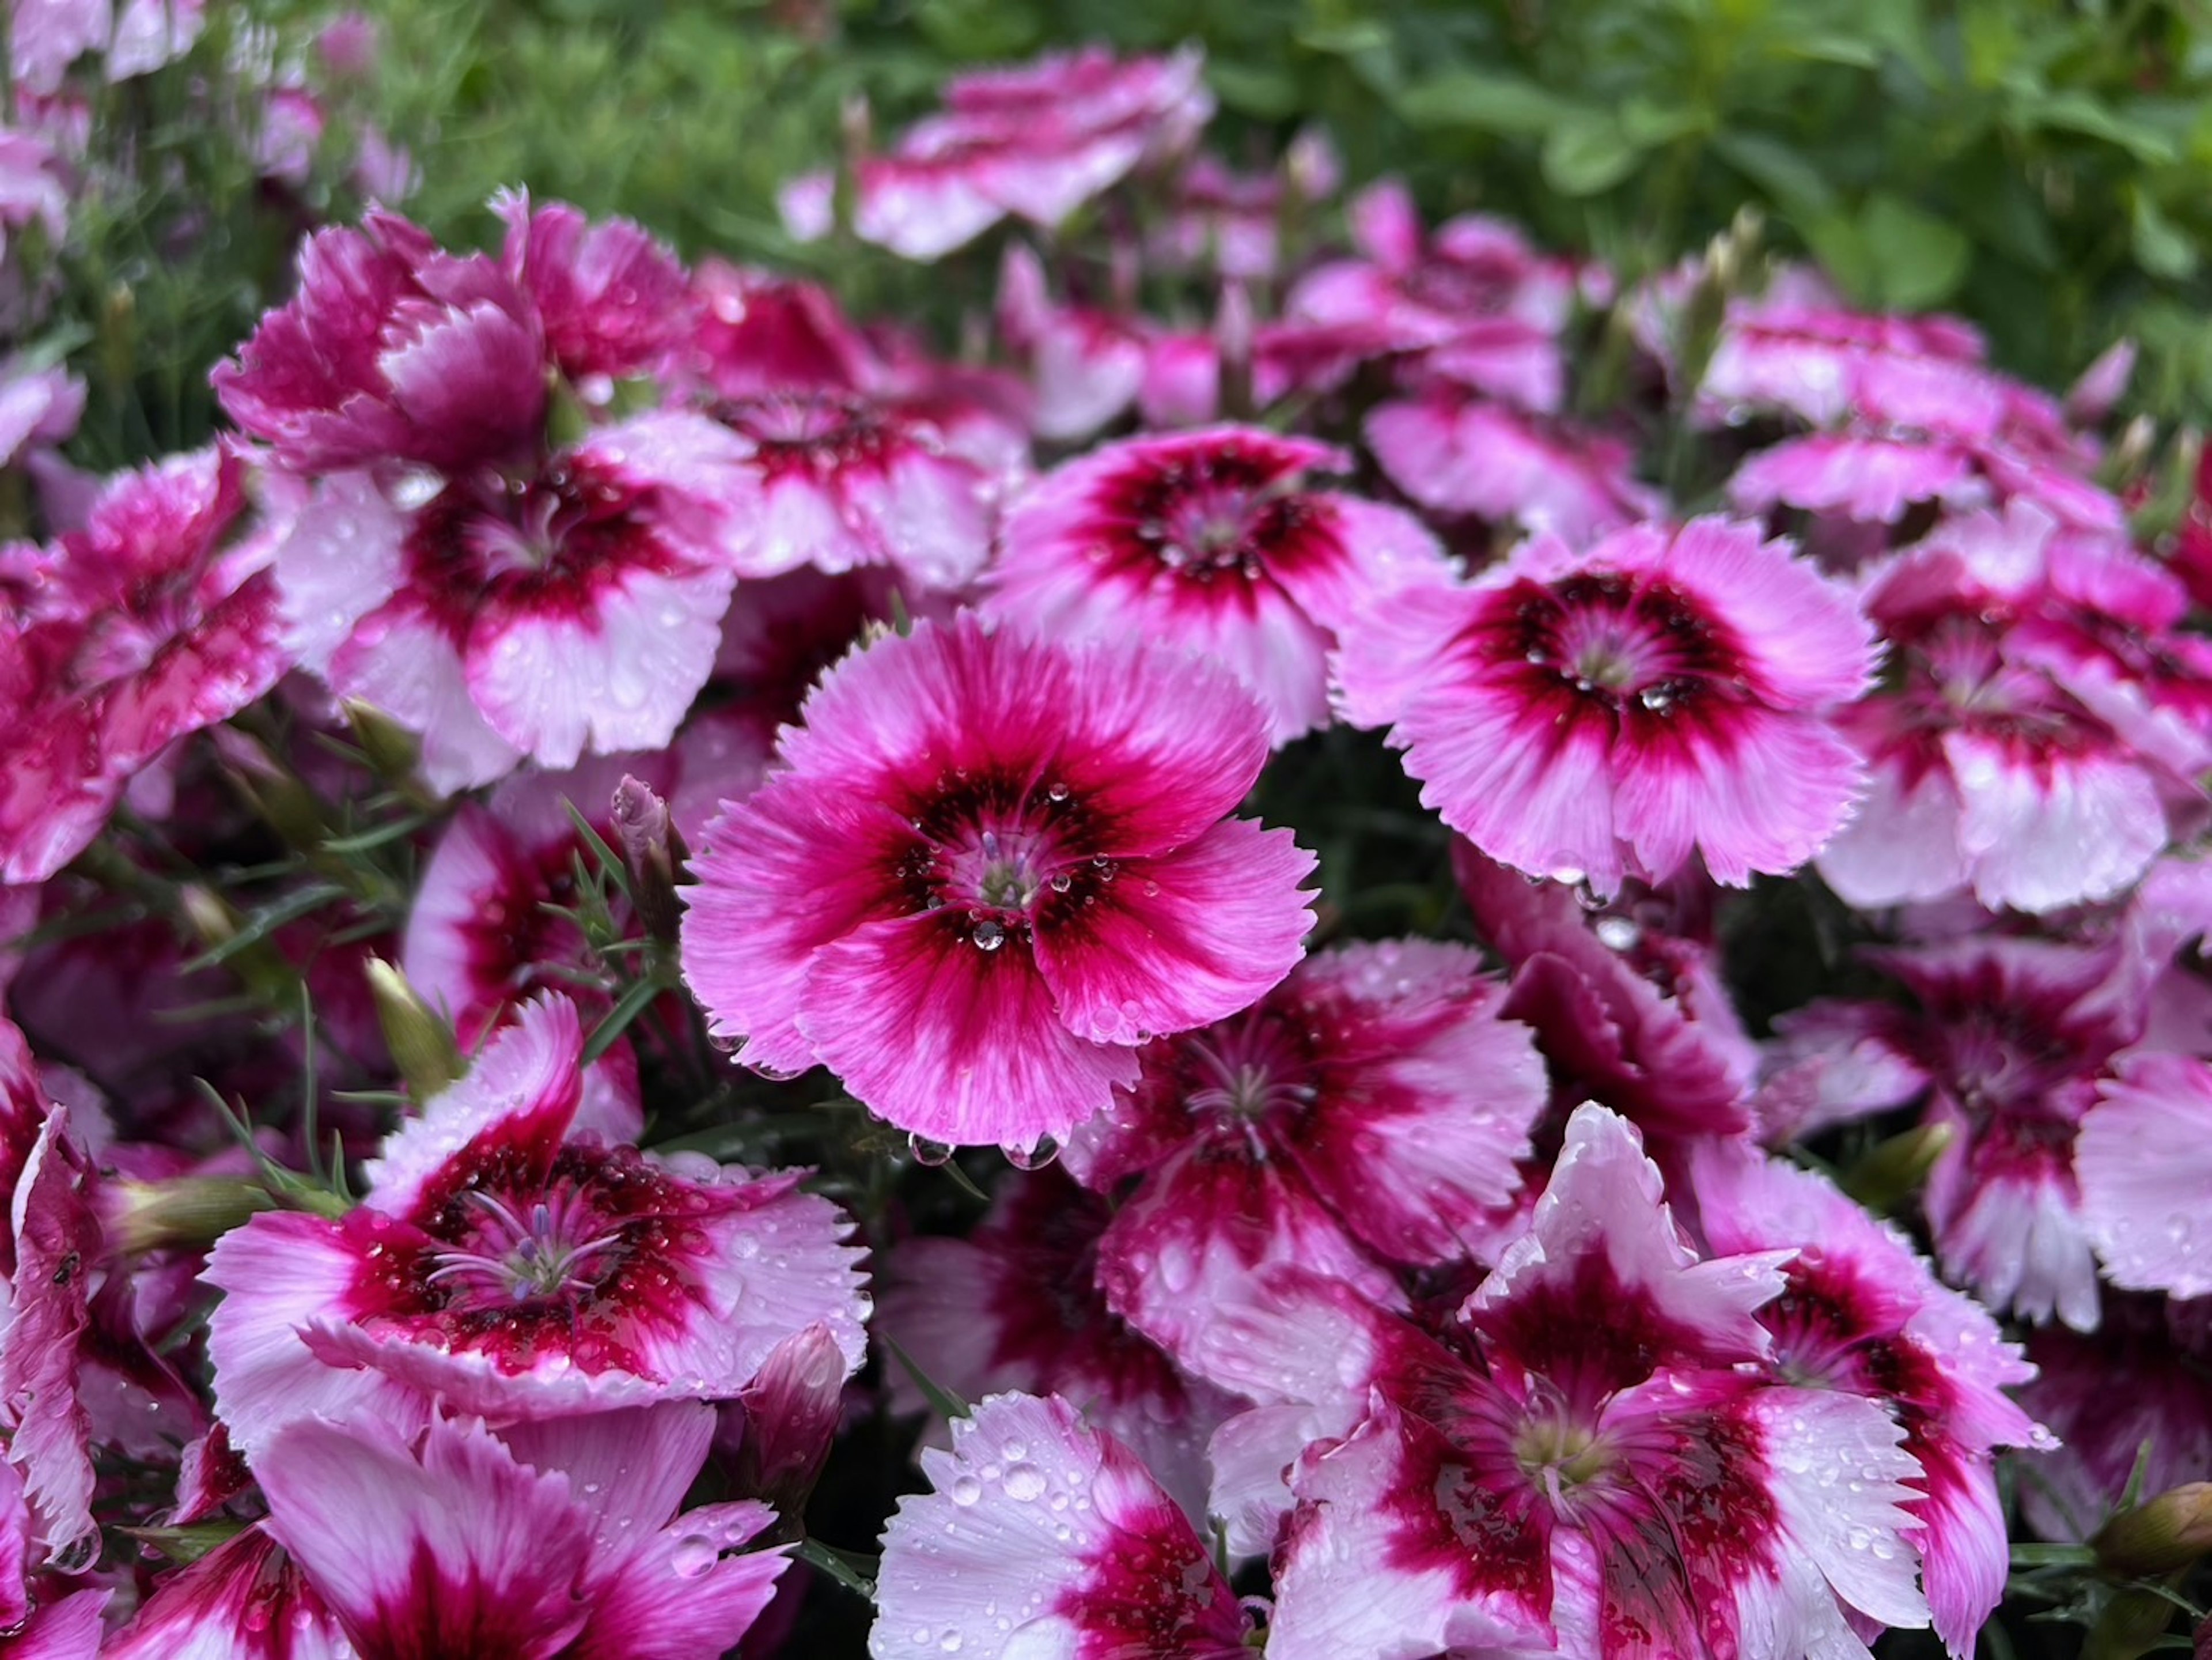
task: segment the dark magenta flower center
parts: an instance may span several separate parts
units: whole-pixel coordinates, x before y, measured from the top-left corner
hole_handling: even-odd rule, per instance
[[[524,1205],[512,1206],[487,1192],[474,1189],[466,1195],[482,1218],[467,1243],[435,1254],[436,1267],[427,1277],[429,1283],[444,1286],[455,1308],[494,1307],[546,1298],[581,1296],[592,1292],[619,1261],[623,1239],[621,1228],[602,1229],[596,1211],[573,1189],[565,1188]]]
[[[1580,575],[1546,587],[1528,581],[1517,585],[1513,635],[1525,661],[1583,696],[1617,708],[1632,702],[1653,713],[1664,713],[1739,671],[1736,654],[1699,607],[1681,593],[1665,584],[1638,585],[1624,575],[1601,572]]]

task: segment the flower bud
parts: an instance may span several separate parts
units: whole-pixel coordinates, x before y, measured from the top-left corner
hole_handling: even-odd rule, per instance
[[[2140,1578],[2179,1571],[2212,1550],[2212,1482],[2196,1482],[2179,1487],[2157,1495],[2111,1518],[2089,1541],[2101,1565],[2112,1572]]]
[[[418,1104],[439,1093],[467,1071],[451,1028],[428,1007],[398,968],[372,956],[364,965],[380,1026],[394,1063]]]
[[[1948,1123],[1929,1122],[1883,1140],[1868,1151],[1842,1175],[1839,1183],[1844,1191],[1878,1214],[1891,1214],[1903,1208],[1922,1186],[1933,1165],[1955,1138],[1955,1128]]]
[[[625,774],[614,793],[611,811],[617,840],[631,878],[633,900],[650,936],[671,946],[677,940],[682,910],[676,891],[678,877],[689,854],[664,799],[636,777]]]
[[[274,1208],[276,1201],[262,1184],[240,1177],[182,1177],[162,1181],[114,1177],[101,1185],[97,1200],[106,1245],[117,1255],[130,1256],[169,1248],[204,1248],[259,1212]]]
[[[818,1323],[781,1341],[740,1395],[725,1420],[725,1437],[734,1432],[738,1440],[730,1468],[738,1493],[772,1504],[787,1521],[800,1515],[822,1468],[840,1423],[846,1360],[827,1326]]]

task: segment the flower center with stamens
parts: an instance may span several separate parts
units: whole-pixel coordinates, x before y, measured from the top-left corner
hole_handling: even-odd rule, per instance
[[[602,1231],[598,1218],[568,1189],[553,1192],[519,1211],[490,1193],[474,1189],[465,1195],[474,1213],[466,1241],[435,1254],[428,1281],[446,1290],[450,1307],[484,1309],[588,1294],[606,1277],[623,1242],[620,1230]]]
[[[1559,1489],[1583,1485],[1599,1477],[1613,1462],[1612,1455],[1587,1428],[1559,1415],[1527,1420],[1514,1437],[1513,1455],[1525,1475],[1556,1496]]]
[[[1215,1028],[1177,1040],[1187,1062],[1186,1073],[1193,1084],[1183,1098],[1188,1110],[1252,1122],[1301,1112],[1318,1098],[1310,1066],[1304,1063],[1275,1020],[1255,1015],[1235,1025]]]
[[[1514,629],[1522,660],[1572,687],[1576,692],[1617,708],[1632,702],[1652,713],[1665,714],[1708,685],[1727,679],[1737,668],[1733,652],[1706,618],[1686,597],[1662,584],[1639,584],[1618,573],[1601,572],[1578,575],[1544,588],[1528,582],[1516,610]]]

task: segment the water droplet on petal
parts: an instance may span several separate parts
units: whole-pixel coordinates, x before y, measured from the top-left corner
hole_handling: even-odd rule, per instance
[[[973,1475],[963,1472],[954,1479],[947,1490],[948,1495],[955,1504],[963,1507],[971,1506],[979,1502],[982,1495],[981,1483]]]
[[[712,1540],[699,1535],[686,1535],[672,1547],[669,1559],[670,1567],[679,1577],[689,1578],[700,1577],[712,1568],[719,1559],[719,1553]]]
[[[980,950],[988,952],[997,951],[1005,941],[1006,931],[1002,925],[993,920],[987,918],[975,923],[970,935],[973,944]]]
[[[1048,1486],[1048,1481],[1043,1472],[1033,1464],[1018,1462],[1007,1468],[1003,1480],[1004,1489],[1009,1498],[1018,1502],[1031,1502],[1043,1496]]]
[[[951,1161],[954,1150],[950,1145],[917,1135],[909,1135],[909,1152],[916,1163],[931,1168],[940,1167]]]
[[[1010,1145],[1001,1149],[1010,1164],[1018,1170],[1031,1171],[1046,1168],[1055,1161],[1060,1152],[1060,1145],[1051,1136],[1042,1136],[1030,1146]]]

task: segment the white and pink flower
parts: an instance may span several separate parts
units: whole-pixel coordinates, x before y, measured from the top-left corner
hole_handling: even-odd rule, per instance
[[[827,1201],[798,1191],[798,1173],[760,1176],[695,1157],[664,1161],[582,1128],[581,1034],[573,1005],[546,996],[489,1041],[469,1073],[385,1141],[364,1205],[340,1218],[271,1212],[225,1235],[210,1255],[205,1280],[226,1293],[209,1330],[218,1411],[240,1450],[256,1462],[289,1424],[368,1411],[397,1425],[421,1426],[437,1402],[506,1424],[619,1406],[735,1395],[783,1339],[819,1322],[831,1328],[849,1366],[859,1365],[866,1301],[843,1218]]]
[[[1464,587],[1413,587],[1385,597],[1346,638],[1334,662],[1345,712],[1356,725],[1389,727],[1428,804],[1486,854],[1534,875],[1562,875],[1609,893],[1626,874],[1663,881],[1698,854],[1716,880],[1742,886],[1754,872],[1787,873],[1817,854],[1844,822],[1864,784],[1857,757],[1832,726],[1832,713],[1866,688],[1876,655],[1869,629],[1846,593],[1747,525],[1707,517],[1675,530],[1650,525],[1615,532],[1578,553],[1555,537],[1538,537]]]
[[[1881,1406],[1844,1391],[1804,1388],[1778,1377],[1758,1311],[1784,1291],[1785,1250],[1698,1260],[1661,1201],[1661,1180],[1625,1120],[1594,1106],[1575,1115],[1553,1178],[1529,1224],[1441,1341],[1296,1269],[1271,1270],[1221,1328],[1208,1363],[1222,1379],[1265,1401],[1335,1395],[1356,1414],[1356,1428],[1309,1447],[1290,1472],[1294,1508],[1274,1558],[1278,1597],[1268,1649],[1289,1660],[1352,1653],[1418,1655],[1454,1649],[1554,1650],[1605,1656],[1740,1654],[1748,1660],[1794,1660],[1806,1652],[1863,1653],[1863,1629],[1927,1623],[1904,1508],[1921,1469]]]
[[[931,1236],[903,1240],[887,1256],[873,1330],[897,1347],[932,1383],[966,1401],[1012,1391],[1061,1397],[1080,1411],[1088,1425],[1114,1437],[1137,1455],[1196,1524],[1205,1517],[1207,1491],[1206,1439],[1235,1407],[1229,1396],[1182,1374],[1167,1353],[1115,1313],[1099,1284],[1102,1239],[1115,1215],[1106,1199],[1086,1191],[1055,1166],[1003,1184],[988,1215],[963,1237]],[[919,1386],[893,1361],[892,1400],[902,1410],[921,1410],[927,1403]]]
[[[1693,1155],[1700,1231],[1710,1250],[1723,1256],[1791,1249],[1783,1294],[1758,1310],[1783,1373],[1802,1386],[1839,1390],[1881,1402],[1894,1413],[1923,1474],[1907,1483],[1924,1491],[1902,1504],[1915,1523],[1902,1536],[1921,1554],[1923,1582],[1935,1628],[1954,1656],[1972,1656],[1977,1634],[2001,1600],[2009,1570],[2008,1535],[1993,1456],[1999,1447],[2045,1447],[2051,1439],[2005,1392],[2035,1375],[1980,1304],[1939,1283],[1899,1230],[1880,1222],[1816,1174],[1760,1155],[1740,1143],[1705,1142]]]
[[[713,1442],[714,1413],[699,1403],[599,1412],[495,1432],[479,1422],[434,1418],[410,1435],[374,1417],[300,1420],[281,1432],[258,1465],[270,1514],[265,1525],[355,1651],[363,1655],[459,1653],[593,1660],[715,1660],[738,1641],[766,1605],[787,1561],[784,1549],[743,1550],[775,1517],[766,1506],[744,1500],[678,1510]],[[254,1606],[234,1572],[228,1584],[204,1588],[197,1599],[210,1615]]]
[[[946,82],[943,110],[912,125],[886,152],[860,157],[854,165],[854,229],[860,237],[910,259],[932,262],[963,246],[1012,214],[1048,230],[1145,164],[1161,161],[1188,149],[1214,110],[1199,52],[1189,48],[1168,56],[1118,59],[1102,47],[1089,47],[1013,66],[968,71]],[[828,233],[832,180],[825,173],[793,179],[781,196],[786,226],[805,240]]]
[[[1312,958],[1239,1016],[1151,1044],[1139,1055],[1143,1073],[1103,1117],[1079,1129],[1066,1156],[1085,1183],[1121,1201],[1098,1247],[1098,1279],[1118,1312],[1188,1364],[1213,1311],[1249,1275],[1272,1263],[1294,1262],[1341,1280],[1386,1306],[1405,1306],[1393,1269],[1429,1268],[1479,1255],[1522,1181],[1519,1166],[1547,1096],[1541,1065],[1526,1029],[1500,1017],[1504,992],[1466,948],[1413,939],[1344,947]]]
[[[1182,645],[1225,664],[1263,701],[1279,745],[1328,721],[1328,654],[1364,607],[1403,585],[1449,582],[1452,571],[1430,534],[1403,512],[1308,483],[1313,471],[1347,470],[1350,459],[1324,445],[1249,428],[1226,427],[1107,444],[1056,470],[1024,495],[1006,518],[987,609],[1042,636],[1137,637]]]
[[[2206,799],[2197,778],[2212,760],[2212,669],[2200,644],[2175,629],[2184,605],[2177,584],[2128,550],[2064,534],[2046,513],[2017,505],[2002,517],[1981,514],[1960,520],[1869,576],[1866,603],[1895,652],[1894,681],[1846,714],[1842,723],[1869,761],[1873,784],[1858,818],[1820,854],[1820,874],[1849,903],[1865,908],[1937,898],[1968,886],[1984,905],[2040,912],[2116,896],[2138,879],[2173,835],[2203,820]]]
[[[246,510],[243,465],[228,452],[205,449],[118,477],[100,495],[85,526],[0,568],[0,748],[10,759],[0,785],[0,882],[25,883],[51,875],[93,840],[135,777],[178,739],[228,718],[269,690],[294,660],[283,644],[269,532]]]
[[[925,1450],[921,1461],[933,1491],[902,1500],[885,1532],[877,1620],[869,1642],[873,1660],[955,1652],[989,1660],[1034,1656],[1176,1656],[1178,1660],[1244,1660],[1253,1623],[1183,1512],[1125,1446],[1087,1426],[1064,1400],[1006,1394],[988,1398],[952,1426],[952,1450]]]

